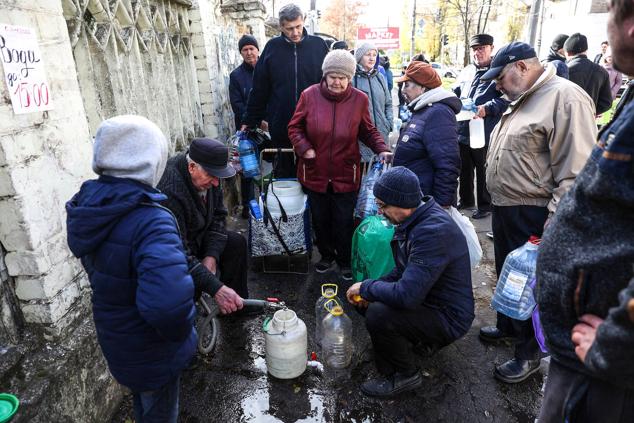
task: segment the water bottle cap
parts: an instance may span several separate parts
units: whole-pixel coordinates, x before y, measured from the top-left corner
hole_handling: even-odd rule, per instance
[[[535,235],[531,235],[529,238],[528,242],[535,245],[539,245],[541,241],[541,238]]]
[[[341,306],[337,305],[330,310],[330,313],[334,316],[340,316],[344,314],[343,308]]]

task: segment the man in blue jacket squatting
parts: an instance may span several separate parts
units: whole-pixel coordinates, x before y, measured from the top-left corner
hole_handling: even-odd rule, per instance
[[[180,372],[187,366],[195,351],[197,335],[193,325],[195,313],[193,300],[194,288],[174,216],[158,203],[167,198],[155,188],[166,166],[168,149],[167,141],[159,128],[144,117],[128,115],[111,118],[101,124],[96,134],[92,166],[100,178],[85,182],[78,193],[66,204],[68,243],[73,254],[80,258],[91,284],[93,313],[98,340],[111,373],[118,382],[132,390],[135,422],[177,422]]]
[[[392,243],[392,248],[396,266],[393,271],[377,280],[366,280],[352,285],[345,296],[366,317],[366,325],[372,341],[379,378],[368,380],[361,385],[361,390],[368,396],[387,397],[417,388],[422,381],[413,350],[434,351],[451,343],[463,336],[469,329],[474,318],[474,304],[468,248],[464,236],[447,212],[440,207],[431,196],[423,196],[417,176],[406,167],[394,167],[383,174],[376,182],[373,191],[380,211],[392,224],[397,225]]]

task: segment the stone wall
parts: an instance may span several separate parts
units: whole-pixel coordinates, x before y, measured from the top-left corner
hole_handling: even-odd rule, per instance
[[[14,115],[4,77],[0,83],[0,387],[21,397],[21,409],[13,421],[107,421],[123,394],[123,390],[110,376],[95,337],[90,311],[89,284],[80,262],[71,255],[66,243],[64,206],[84,180],[96,177],[91,171],[92,139],[100,122],[114,115],[132,113],[144,115],[157,123],[171,141],[171,152],[183,150],[194,136],[204,135],[225,139],[235,130],[228,97],[228,75],[241,61],[236,43],[243,33],[253,33],[264,47],[264,8],[259,1],[181,0],[0,0],[0,23],[30,27],[35,30],[50,88],[53,111]]]
[[[193,57],[189,11],[191,4],[188,0],[171,1],[167,0],[123,0],[111,1],[89,0],[61,0],[73,50],[79,82],[91,134],[94,135],[101,121],[118,114],[140,114],[157,123],[171,142],[171,151],[183,149],[193,137],[202,135],[202,117]]]
[[[190,14],[192,21],[194,56],[203,114],[203,131],[205,135],[223,140],[235,132],[233,117],[228,94],[229,74],[242,62],[238,49],[238,40],[244,34],[253,34],[259,42],[260,50],[264,48],[265,40],[264,25],[265,9],[261,2],[252,0],[239,0],[211,1],[198,0],[194,2],[194,7]]]
[[[90,165],[91,149],[90,137],[67,31],[60,2],[55,0],[33,2],[26,0],[0,1],[3,23],[33,28],[36,32],[50,88],[54,110],[14,115],[4,77],[0,85],[0,242],[6,250],[5,262],[9,275],[14,278],[16,295],[20,302],[20,308],[26,322],[40,326],[48,337],[60,335],[83,311],[78,299],[86,288],[87,281],[77,260],[73,259],[66,244],[64,204],[73,194],[83,180],[92,176]]]

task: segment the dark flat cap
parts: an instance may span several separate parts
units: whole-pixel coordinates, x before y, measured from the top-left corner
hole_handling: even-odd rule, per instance
[[[568,53],[572,55],[576,55],[577,54],[582,53],[588,50],[588,46],[587,37],[579,33],[575,33],[570,36],[564,43],[564,50]]]
[[[192,141],[188,152],[190,159],[199,164],[209,175],[221,178],[228,178],[234,176],[236,172],[234,168],[228,164],[228,160],[229,154],[228,147],[218,140],[206,138],[197,138]]]
[[[470,39],[469,46],[472,47],[483,45],[493,45],[494,40],[492,36],[488,34],[479,34],[472,36]]]

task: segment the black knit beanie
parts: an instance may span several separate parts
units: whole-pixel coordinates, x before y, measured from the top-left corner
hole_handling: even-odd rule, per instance
[[[402,166],[398,166],[390,169],[383,173],[375,183],[373,190],[374,196],[386,204],[402,208],[416,208],[421,203],[423,194],[422,194],[418,177],[410,170]]]
[[[588,50],[588,44],[586,36],[579,33],[575,33],[570,36],[564,43],[564,50],[568,53],[572,55],[576,55],[577,54],[582,53]]]
[[[565,43],[569,37],[567,34],[558,34],[553,40],[551,47],[554,51],[558,51],[559,49],[563,48]]]
[[[255,47],[255,48],[259,50],[259,47],[256,39],[252,35],[246,34],[240,38],[238,46],[239,46],[239,50],[241,53],[242,48],[247,45],[251,45]]]

